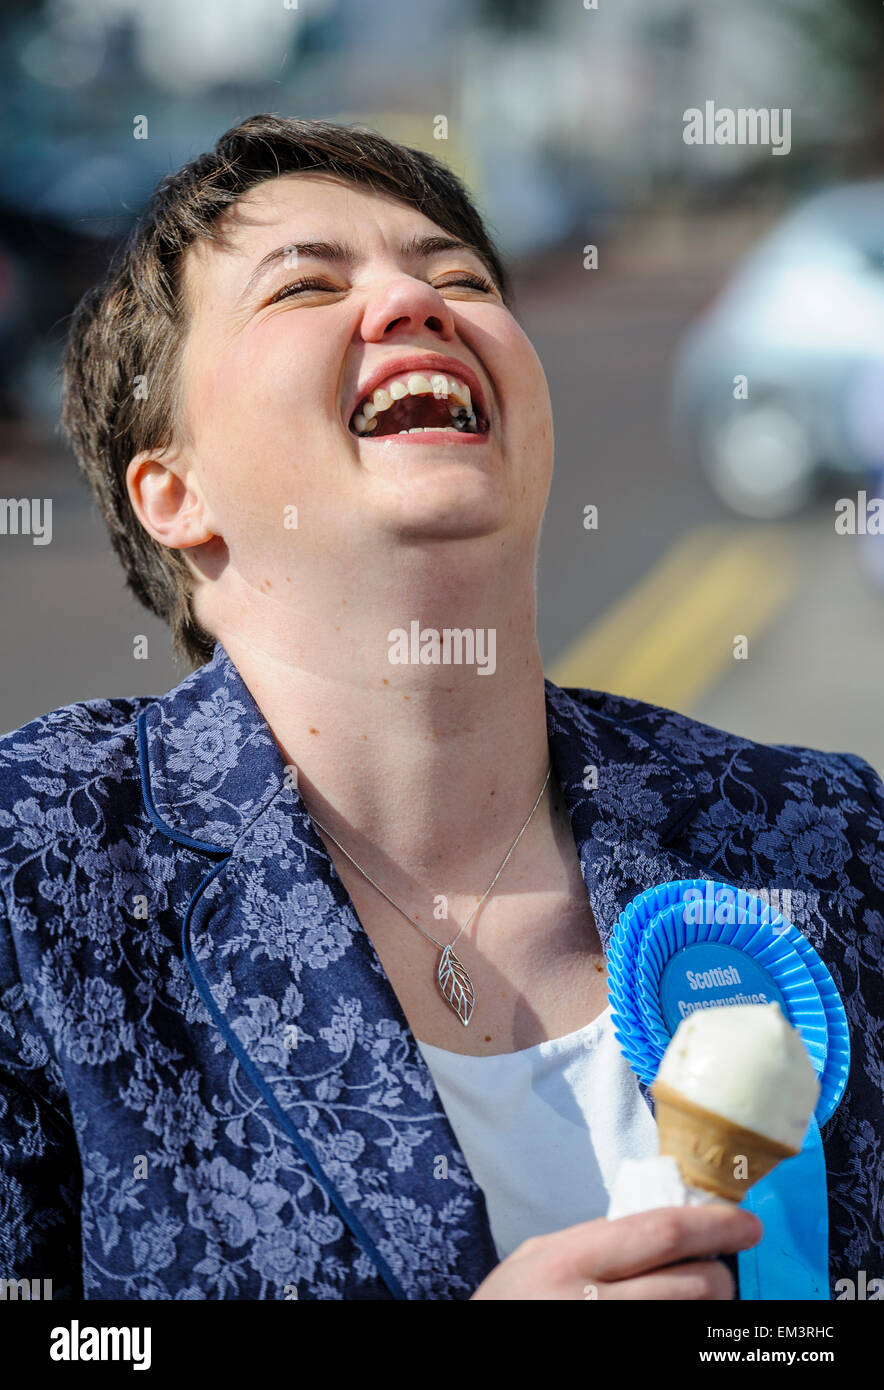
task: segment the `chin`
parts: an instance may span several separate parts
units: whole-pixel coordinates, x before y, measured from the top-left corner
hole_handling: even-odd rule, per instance
[[[511,526],[513,518],[510,500],[498,484],[493,483],[487,478],[460,479],[455,485],[441,486],[441,479],[427,480],[421,485],[396,489],[377,501],[387,527],[404,536],[429,539],[464,539],[495,534]]]
[[[497,509],[480,512],[459,506],[454,508],[404,508],[390,511],[386,518],[386,528],[401,538],[414,541],[449,540],[470,540],[497,535],[507,529],[511,522],[511,517],[501,514]]]

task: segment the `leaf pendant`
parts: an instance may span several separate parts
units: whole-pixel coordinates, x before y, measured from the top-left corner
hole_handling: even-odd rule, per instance
[[[474,1007],[474,994],[470,976],[450,945],[446,945],[442,951],[438,969],[437,979],[443,997],[465,1026],[469,1023]]]

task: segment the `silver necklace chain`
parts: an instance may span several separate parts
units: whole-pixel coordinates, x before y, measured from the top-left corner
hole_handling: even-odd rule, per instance
[[[437,973],[437,982],[445,1000],[466,1026],[473,1012],[475,996],[469,976],[458,957],[454,954],[454,946],[469,926],[494,887],[539,806],[551,776],[552,766],[550,762],[542,787],[528,816],[500,865],[491,882],[467,920],[450,943],[446,944],[437,940],[396,903],[386,892],[362,867],[331,832],[312,814],[312,821],[338,848],[360,873],[385,899],[401,915],[442,953]]]

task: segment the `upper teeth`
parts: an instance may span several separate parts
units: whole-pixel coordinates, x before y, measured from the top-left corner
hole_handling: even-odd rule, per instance
[[[447,399],[452,417],[463,411],[467,412],[467,421],[475,428],[477,421],[472,405],[470,388],[457,378],[440,373],[427,374],[413,373],[403,377],[392,377],[374,390],[371,396],[363,401],[353,419],[353,427],[357,433],[369,433],[377,427],[376,415],[392,407],[393,403],[407,395],[433,394],[437,399]]]

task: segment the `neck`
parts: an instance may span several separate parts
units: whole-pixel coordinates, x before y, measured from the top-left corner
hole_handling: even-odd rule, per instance
[[[523,567],[521,582],[501,567],[492,582],[471,584],[467,567],[449,566],[441,584],[438,574],[405,574],[401,601],[388,583],[375,595],[363,579],[323,600],[314,590],[298,610],[243,585],[232,607],[236,620],[212,625],[260,708],[286,760],[297,767],[298,788],[307,808],[390,893],[393,879],[443,882],[456,892],[481,893],[535,802],[549,763],[542,665],[536,639],[533,566]],[[454,661],[392,662],[390,632],[399,627],[409,636],[401,655],[409,659],[413,621],[418,621],[424,650],[431,650],[427,630],[495,631],[494,672]],[[543,799],[520,846],[552,830],[549,795]]]

